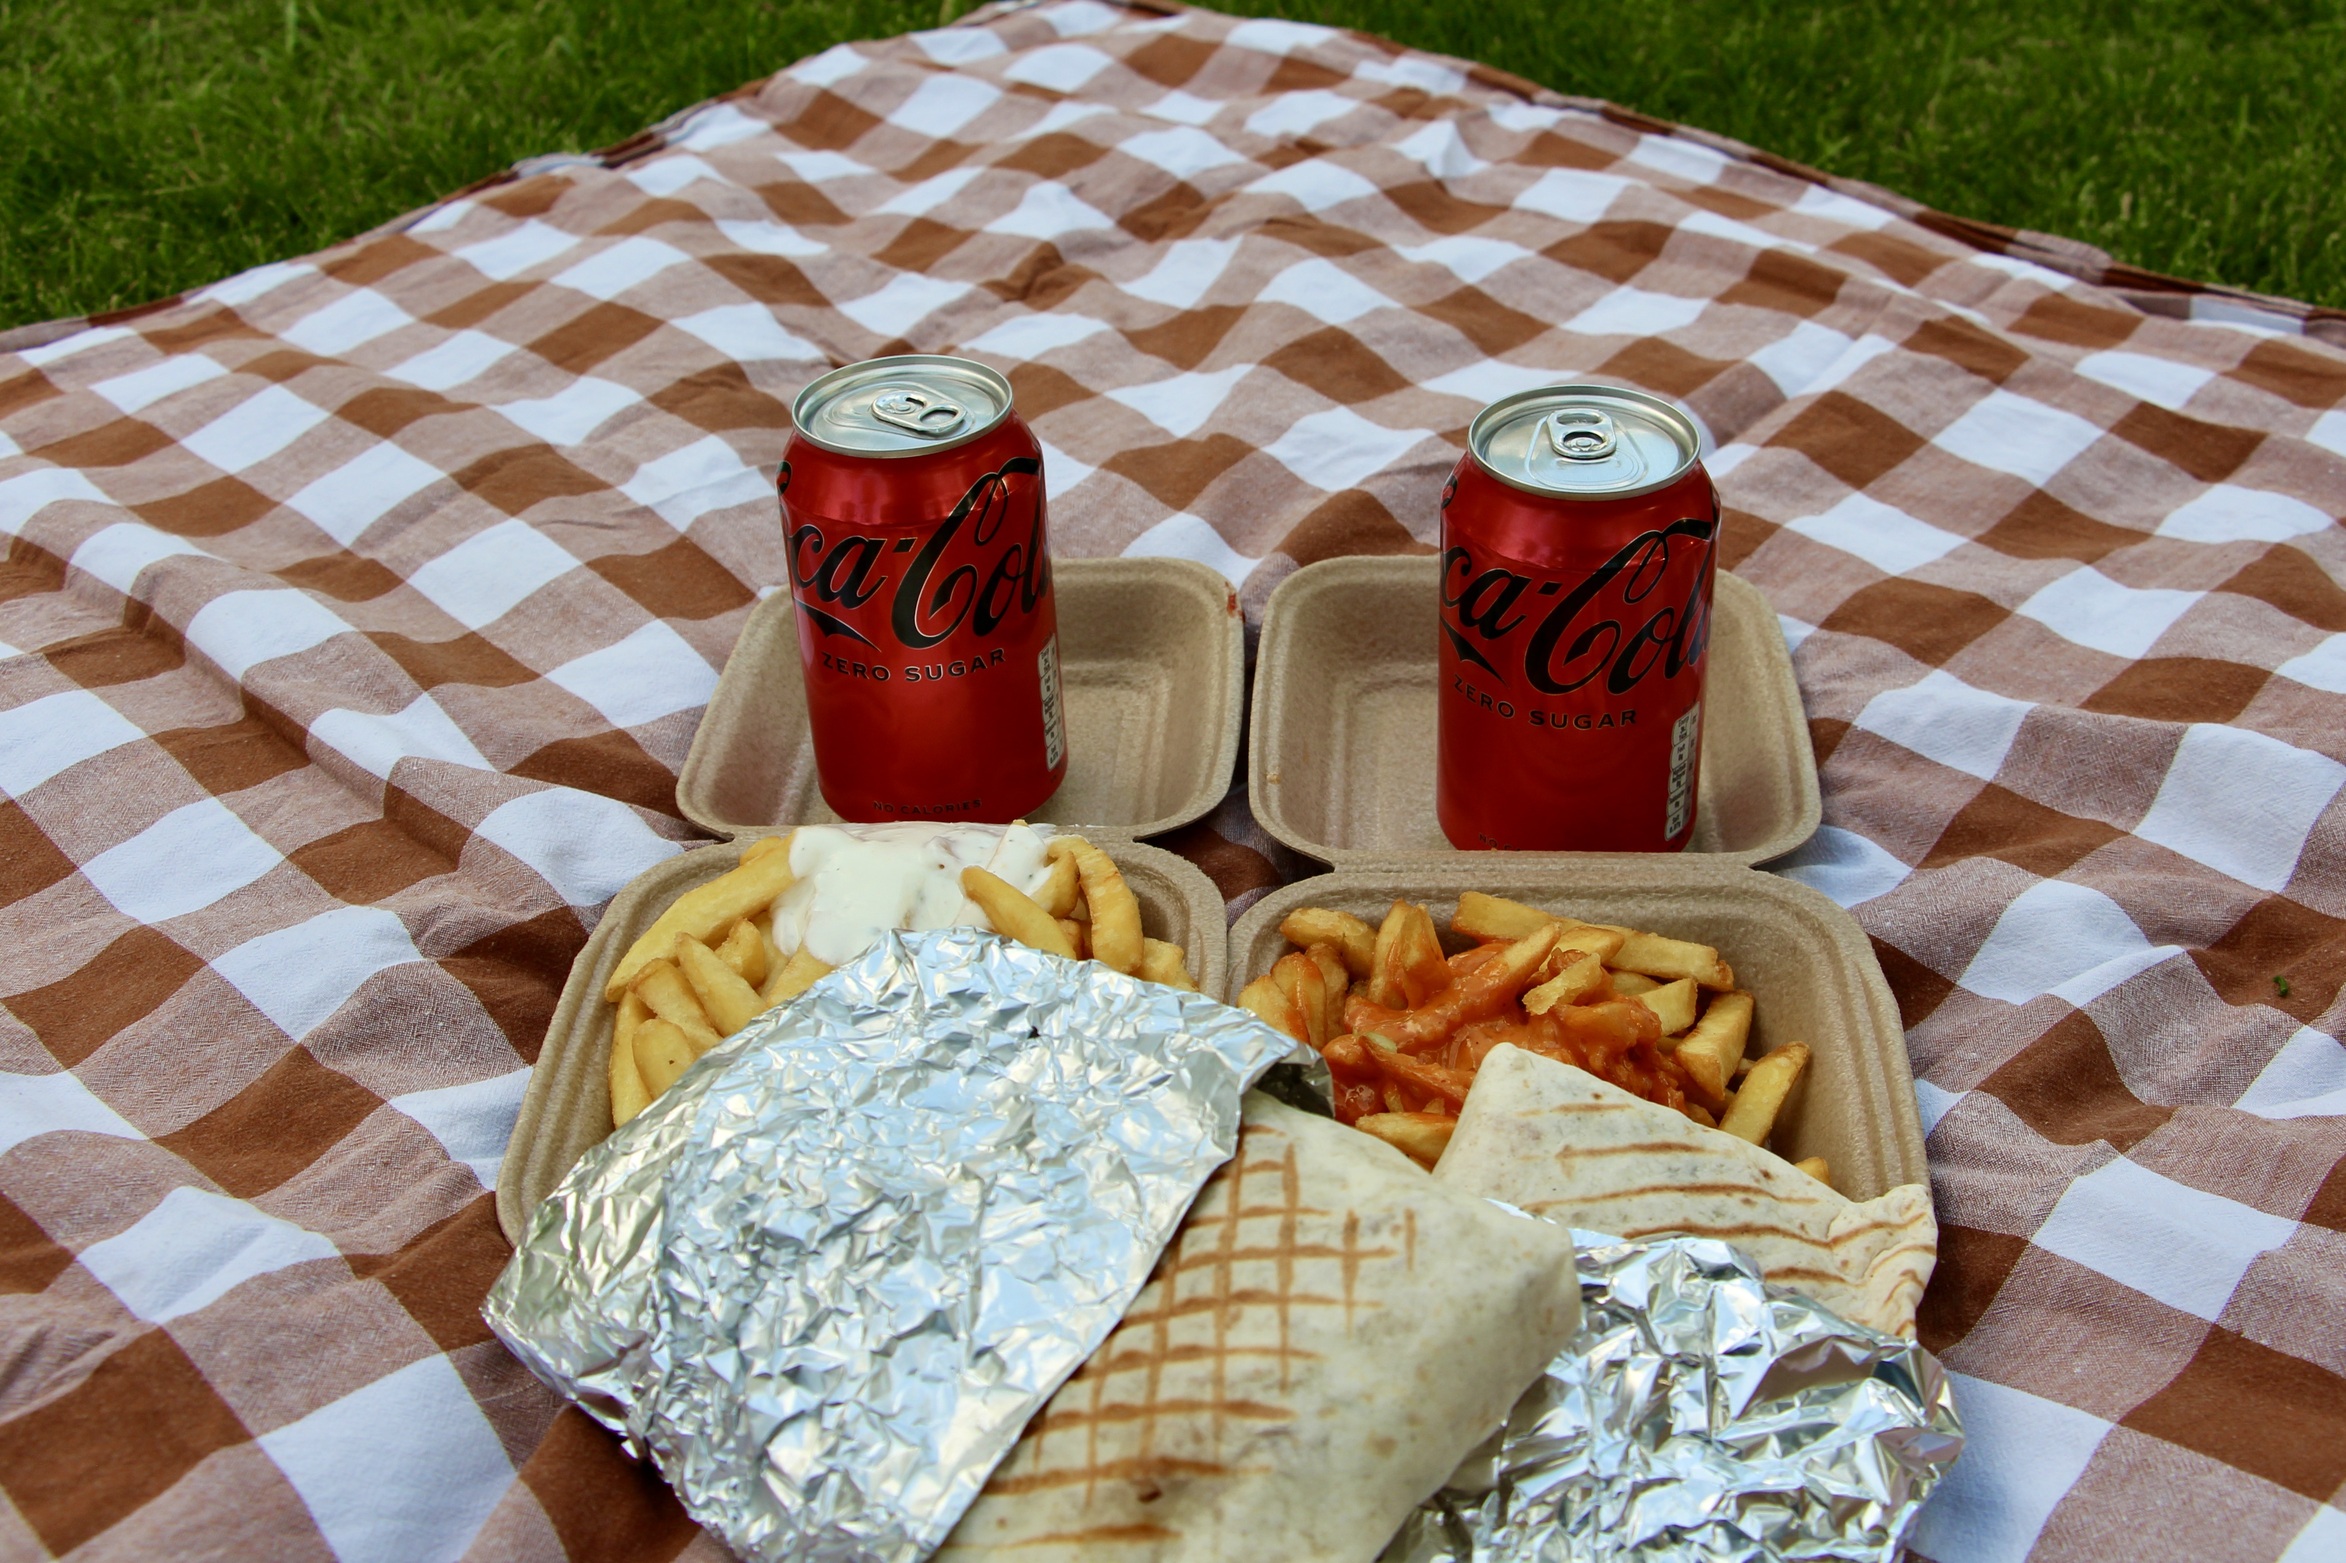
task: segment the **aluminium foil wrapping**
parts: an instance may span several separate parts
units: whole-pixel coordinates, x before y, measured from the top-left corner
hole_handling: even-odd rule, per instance
[[[895,935],[705,1056],[642,1114],[591,1150],[540,1206],[483,1311],[492,1328],[531,1369],[655,1461],[691,1514],[753,1563],[913,1563],[942,1541],[1034,1413],[1115,1327],[1207,1176],[1234,1152],[1244,1089],[1293,1044],[1242,1010],[963,928]]]
[[[1517,1403],[1507,1422],[1406,1524],[1386,1550],[1382,1563],[1894,1563],[1922,1503],[1959,1454],[1964,1440],[1943,1370],[1919,1344],[1844,1321],[1801,1295],[1764,1284],[1755,1266],[1721,1241],[1683,1237],[1631,1241],[1575,1230],[1583,1308],[1582,1331]]]

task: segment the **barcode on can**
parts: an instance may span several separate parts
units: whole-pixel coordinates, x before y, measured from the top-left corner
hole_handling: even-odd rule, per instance
[[[1064,753],[1064,733],[1062,713],[1061,682],[1055,633],[1046,642],[1038,658],[1038,666],[1047,768],[1057,768]]]
[[[1699,737],[1701,705],[1699,700],[1677,720],[1672,730],[1665,839],[1675,839],[1685,830],[1691,818],[1695,802],[1696,765]]]

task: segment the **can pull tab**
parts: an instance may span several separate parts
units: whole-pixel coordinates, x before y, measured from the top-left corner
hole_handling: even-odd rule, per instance
[[[1618,433],[1612,417],[1596,408],[1568,407],[1551,414],[1546,421],[1547,438],[1555,452],[1568,460],[1591,461],[1607,458],[1615,452],[1618,442]]]
[[[880,421],[926,438],[941,438],[954,434],[967,420],[967,414],[960,405],[915,387],[895,386],[880,390],[871,403],[872,414]]]

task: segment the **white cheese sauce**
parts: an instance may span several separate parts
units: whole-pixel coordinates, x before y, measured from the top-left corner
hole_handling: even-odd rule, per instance
[[[865,953],[888,929],[920,930],[959,925],[993,929],[989,919],[961,890],[962,869],[978,865],[1032,896],[1051,871],[1045,855],[1049,826],[937,826],[923,822],[799,827],[788,850],[794,882],[774,903],[771,934],[785,957],[804,947],[812,956],[836,968]]]

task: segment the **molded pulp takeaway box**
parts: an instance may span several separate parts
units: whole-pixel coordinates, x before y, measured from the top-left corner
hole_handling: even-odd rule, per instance
[[[1898,1010],[1866,936],[1842,908],[1806,886],[1750,870],[1677,856],[1577,858],[1568,855],[1450,854],[1446,859],[1343,870],[1276,889],[1247,911],[1231,929],[1226,993],[1231,997],[1290,949],[1277,924],[1298,906],[1321,906],[1379,922],[1396,898],[1421,902],[1444,929],[1461,891],[1478,890],[1587,920],[1636,927],[1715,946],[1756,1001],[1749,1057],[1797,1039],[1812,1047],[1812,1063],[1779,1121],[1772,1146],[1787,1158],[1826,1156],[1835,1188],[1855,1199],[1869,1199],[1900,1183],[1928,1183],[1921,1124]],[[1445,937],[1446,949],[1465,949],[1467,940]]]
[[[1797,686],[1777,618],[1757,589],[1725,572],[1717,580],[1694,844],[1682,854],[1460,852],[1443,837],[1433,811],[1438,569],[1432,557],[1333,559],[1296,572],[1273,593],[1262,632],[1253,702],[1248,785],[1254,816],[1279,840],[1335,870],[1270,892],[1232,927],[1227,994],[1232,998],[1289,948],[1276,925],[1293,908],[1317,904],[1379,922],[1396,898],[1424,903],[1444,927],[1461,891],[1475,889],[1597,922],[1624,924],[1716,946],[1757,1000],[1751,1056],[1796,1039],[1814,1049],[1813,1065],[1782,1117],[1774,1144],[1788,1156],[1825,1155],[1836,1187],[1861,1200],[1903,1182],[1928,1182],[1922,1135],[1899,1014],[1866,936],[1846,912],[1818,893],[1750,867],[1794,849],[1814,833],[1822,813],[1816,769]]]
[[[1438,578],[1432,557],[1327,560],[1298,571],[1279,586],[1268,605],[1260,642],[1249,751],[1249,797],[1254,816],[1272,836],[1309,857],[1338,866],[1400,852],[1456,856],[1434,817],[1434,767]],[[1694,840],[1683,856],[1748,866],[1790,852],[1815,832],[1821,813],[1816,767],[1796,682],[1776,615],[1756,588],[1722,571],[1717,577]]]
[[[1244,712],[1242,626],[1235,597],[1223,577],[1199,564],[1170,559],[1057,560],[1054,569],[1070,759],[1066,782],[1033,817],[1084,833],[1114,857],[1140,902],[1145,932],[1182,947],[1203,992],[1221,992],[1227,950],[1224,902],[1210,881],[1188,861],[1135,839],[1179,827],[1210,812],[1229,790]],[[518,1238],[533,1207],[611,1126],[607,1071],[616,1008],[600,997],[607,975],[634,939],[680,894],[732,868],[751,839],[836,820],[817,790],[790,596],[777,591],[754,610],[716,689],[679,781],[678,800],[685,817],[727,840],[671,858],[634,879],[611,903],[569,974],[521,1107],[498,1181],[498,1214],[507,1237]]]

